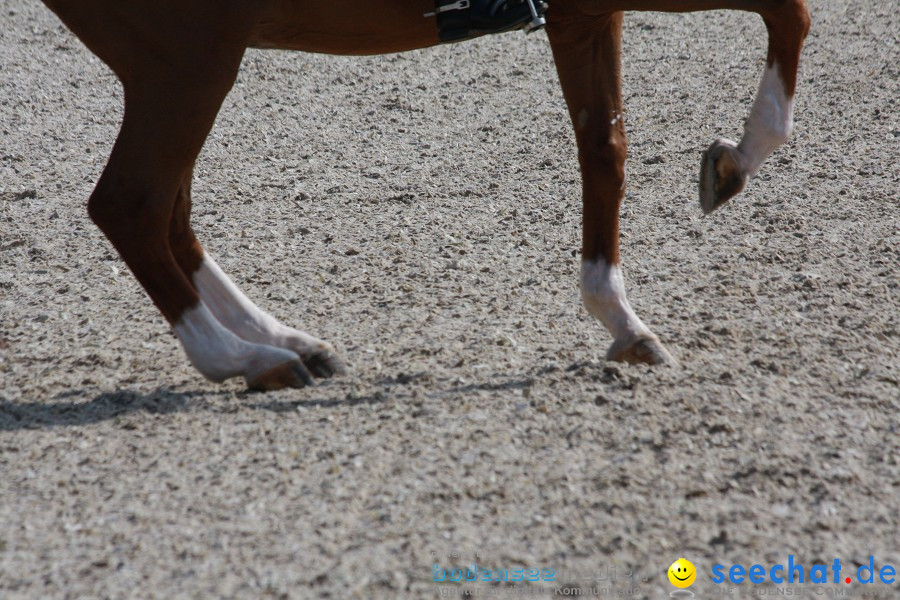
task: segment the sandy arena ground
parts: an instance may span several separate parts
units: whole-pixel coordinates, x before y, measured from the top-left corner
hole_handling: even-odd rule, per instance
[[[746,582],[727,595],[709,579],[714,564],[840,563],[855,582],[828,591],[853,597],[897,598],[898,585],[859,585],[854,569],[870,560],[900,568],[900,348],[898,343],[900,15],[897,0],[813,0],[813,28],[802,63],[795,133],[738,200],[705,219],[695,198],[700,153],[717,136],[739,137],[764,65],[766,31],[758,16],[738,13],[628,15],[624,70],[630,148],[628,193],[623,210],[623,265],[632,305],[682,363],[676,371],[605,363],[609,336],[578,303],[580,188],[574,143],[544,34],[511,34],[401,55],[347,58],[251,50],[197,165],[194,220],[207,249],[253,299],[282,320],[335,343],[351,374],[310,389],[246,394],[241,381],[210,384],[190,367],[172,333],[106,240],[87,218],[85,207],[118,129],[122,93],[113,75],[35,0],[0,1],[0,598],[435,598],[467,589],[433,582],[432,565],[555,569],[555,581],[533,598],[610,588],[605,597],[666,598],[672,589],[664,572],[682,555],[698,567],[697,598],[750,596]],[[480,587],[474,591],[524,596],[523,589]]]

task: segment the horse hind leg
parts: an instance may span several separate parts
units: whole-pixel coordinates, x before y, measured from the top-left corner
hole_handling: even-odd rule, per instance
[[[191,198],[191,172],[184,177],[178,192],[169,230],[169,241],[182,272],[191,281],[201,300],[220,324],[245,341],[289,350],[299,356],[307,370],[315,377],[327,378],[345,371],[344,367],[331,345],[304,332],[285,325],[253,303],[233,282],[204,250],[198,241],[190,224]],[[251,387],[270,389],[278,382],[278,378],[273,382],[264,377],[250,383]]]
[[[192,364],[208,379],[218,382],[236,376],[243,376],[251,387],[266,389],[305,386],[313,380],[298,355],[290,350],[244,340],[219,322],[179,264],[170,236],[170,225],[183,178],[187,175],[212,125],[222,101],[233,83],[242,52],[222,52],[210,59],[187,65],[178,62],[161,72],[156,64],[134,63],[122,77],[125,90],[125,112],[121,129],[106,167],[89,201],[89,215],[105,234],[173,328]]]
[[[793,126],[794,96],[800,52],[810,25],[809,14],[804,0],[789,0],[766,12],[760,10],[768,29],[769,43],[767,65],[740,143],[725,139],[717,139],[702,156],[699,189],[700,205],[705,214],[710,213],[743,190],[747,183],[758,171],[765,160],[779,146],[788,140]],[[759,6],[763,8],[770,4],[763,2]]]

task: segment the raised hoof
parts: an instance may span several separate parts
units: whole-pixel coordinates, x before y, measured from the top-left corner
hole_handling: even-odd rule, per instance
[[[337,375],[342,375],[347,372],[342,360],[337,357],[333,352],[326,350],[307,356],[303,357],[304,364],[312,375],[319,378],[328,378]]]
[[[312,376],[303,363],[298,360],[283,363],[267,371],[251,380],[247,381],[248,388],[257,391],[272,391],[287,388],[300,388],[313,384]]]
[[[748,176],[741,164],[739,152],[735,143],[729,140],[719,138],[703,154],[701,161],[701,169],[699,189],[700,201],[703,212],[709,214],[743,190],[748,180]]]
[[[607,360],[637,364],[661,365],[676,366],[677,362],[656,337],[639,337],[637,338],[613,343],[606,355]]]

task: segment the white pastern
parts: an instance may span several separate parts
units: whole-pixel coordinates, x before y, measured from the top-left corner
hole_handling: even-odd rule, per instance
[[[324,342],[300,331],[286,326],[254,304],[241,291],[210,257],[205,256],[201,266],[193,275],[193,282],[202,300],[221,324],[241,338],[247,341],[288,349],[305,356],[326,350],[330,347]]]
[[[180,340],[191,363],[207,378],[215,382],[220,382],[231,377],[243,375],[250,380],[272,368],[284,363],[299,360],[297,354],[288,350],[249,342],[239,337],[220,323],[204,303],[200,302],[197,306],[187,309],[174,327],[175,333]]]
[[[589,313],[599,319],[616,340],[633,339],[640,336],[653,336],[649,330],[634,313],[629,304],[626,297],[623,278],[618,265],[609,265],[602,259],[583,261],[581,271],[581,291],[584,304]]]
[[[768,156],[779,146],[788,140],[793,127],[793,98],[789,98],[786,93],[779,67],[776,63],[765,70],[758,93],[745,126],[745,135],[737,148],[746,161],[745,166],[750,177],[754,176]]]

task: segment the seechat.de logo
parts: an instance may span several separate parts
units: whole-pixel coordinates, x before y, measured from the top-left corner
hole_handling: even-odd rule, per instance
[[[831,564],[814,564],[808,567],[794,559],[794,555],[788,555],[787,564],[760,565],[756,564],[746,567],[740,564],[734,564],[729,567],[718,564],[712,566],[712,583],[721,584],[727,581],[733,584],[796,584],[864,584],[880,583],[889,585],[895,583],[897,572],[894,566],[887,564],[877,567],[874,555],[870,556],[868,562],[855,568],[844,565],[836,557]]]

